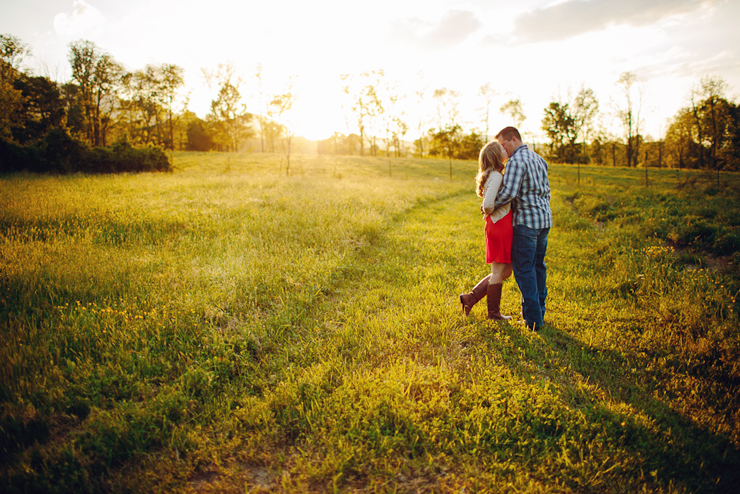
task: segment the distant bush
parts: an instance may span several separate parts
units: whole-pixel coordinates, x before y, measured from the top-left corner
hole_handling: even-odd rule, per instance
[[[64,173],[71,173],[77,171],[85,171],[84,167],[88,157],[87,155],[89,151],[83,144],[73,138],[63,129],[55,128],[48,131],[37,147],[40,151],[39,156],[42,162],[37,164],[35,168],[28,171]]]
[[[41,140],[34,145],[23,146],[0,140],[0,172],[29,171],[39,173],[58,173],[62,174],[78,172],[99,174],[106,173],[172,171],[172,163],[166,153],[160,147],[133,148],[127,140],[119,140],[109,147],[101,147],[91,148],[70,136],[64,129],[55,128],[47,132]]]
[[[152,172],[156,171],[165,172],[172,171],[172,165],[169,158],[161,148],[157,147],[134,148],[129,142],[121,139],[108,148],[98,147],[89,151],[87,162],[88,171],[92,173],[144,172]]]
[[[32,171],[41,171],[42,165],[44,159],[39,149],[35,147],[26,147],[13,144],[0,139],[0,172],[8,172],[25,170]]]

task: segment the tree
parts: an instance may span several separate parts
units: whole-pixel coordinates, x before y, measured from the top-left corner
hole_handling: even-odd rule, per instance
[[[698,144],[698,168],[704,168],[705,162],[704,144],[705,140],[705,130],[702,124],[701,107],[701,96],[696,86],[691,91],[690,102],[691,100],[691,113],[693,117],[693,130],[696,132],[695,139]]]
[[[12,129],[17,126],[21,119],[21,112],[23,104],[23,99],[21,91],[17,90],[13,85],[5,81],[0,81],[0,138],[9,141],[13,139],[13,134]]]
[[[69,60],[72,67],[72,78],[80,88],[78,95],[84,112],[84,123],[86,138],[93,146],[106,145],[106,133],[116,102],[116,92],[120,86],[123,69],[120,64],[90,41],[80,40],[69,44]]]
[[[343,91],[349,98],[351,111],[354,116],[359,133],[360,141],[360,155],[364,157],[364,149],[368,128],[374,124],[373,119],[379,115],[379,110],[381,106],[378,98],[377,91],[380,81],[384,74],[382,70],[362,72],[359,76],[351,76],[347,74],[342,75],[341,78],[345,83]]]
[[[210,115],[217,130],[216,138],[218,143],[224,146],[225,150],[230,151],[237,151],[244,129],[247,115],[245,106],[240,104],[241,96],[238,88],[229,81],[224,81],[219,90],[217,98],[211,102],[211,111]]]
[[[96,146],[106,146],[107,142],[107,132],[117,100],[116,92],[119,88],[120,78],[123,72],[123,67],[108,54],[102,54],[96,64],[93,79],[94,88],[93,95],[93,119],[94,137],[93,144]]]
[[[199,118],[194,112],[189,109],[189,96],[186,96],[182,103],[182,110],[173,116],[173,123],[175,139],[173,145],[175,149],[185,150],[188,142],[187,130],[191,123],[195,120]]]
[[[0,38],[0,138],[10,141],[13,139],[13,128],[22,127],[23,96],[21,91],[15,87],[15,82],[21,75],[20,66],[25,56],[30,53],[29,48],[14,36],[2,34]]]
[[[462,133],[462,128],[456,124],[436,132],[430,131],[432,138],[430,150],[430,155],[444,156],[448,158],[449,162],[449,172],[450,180],[452,180],[452,165],[451,160],[456,155],[459,145],[460,137]]]
[[[84,110],[82,104],[79,86],[73,82],[68,82],[61,85],[60,89],[63,102],[65,106],[66,120],[66,126],[70,134],[77,137],[83,141],[86,133]]]
[[[513,126],[519,129],[523,123],[526,119],[520,99],[512,99],[505,103],[501,106],[499,111],[506,116],[508,116],[512,122]]]
[[[288,113],[291,110],[295,100],[295,96],[292,92],[292,80],[283,94],[276,95],[270,103],[273,108],[275,108],[275,112],[278,122],[281,122],[280,128],[283,138],[283,149],[287,159],[286,168],[286,175],[290,174],[290,163],[292,139],[294,135],[293,130]]]
[[[453,129],[456,127],[460,127],[458,122],[459,118],[459,105],[460,93],[456,91],[444,87],[434,90],[433,97],[436,103],[437,130],[440,132]]]
[[[591,134],[599,108],[599,104],[592,89],[586,88],[582,86],[573,101],[572,110],[572,114],[574,122],[574,131],[577,137],[580,137],[581,143],[583,147],[583,154],[588,161],[587,143]]]
[[[733,137],[736,123],[735,119],[736,105],[725,98],[728,87],[724,80],[717,77],[705,76],[700,81],[690,92],[690,106],[679,111],[682,124],[687,120],[691,120],[691,140],[695,146],[696,152],[696,166],[717,171],[718,182],[720,170],[728,165],[728,159],[734,162]]]
[[[248,125],[252,115],[247,112],[246,105],[241,103],[240,85],[244,82],[236,75],[233,67],[230,63],[225,65],[219,65],[218,70],[215,74],[204,70],[209,88],[215,81],[218,85],[218,93],[211,103],[211,111],[208,115],[208,119],[212,126],[216,143],[220,148],[233,151],[238,151],[239,143],[251,135],[251,131]]]
[[[196,118],[191,120],[188,124],[186,132],[187,134],[187,149],[193,151],[210,151],[215,146],[213,137],[209,130],[207,122],[199,118]]]
[[[428,88],[423,82],[424,75],[423,72],[419,72],[420,88],[415,92],[416,98],[416,112],[418,120],[417,119],[416,130],[419,138],[414,141],[415,152],[420,158],[424,158],[425,146],[424,147],[426,136],[425,131],[429,122],[429,118],[424,106]]]
[[[160,83],[156,67],[149,65],[145,69],[126,74],[122,78],[122,89],[127,98],[122,98],[120,103],[126,117],[127,132],[134,143],[148,144],[153,143],[161,144],[163,135],[161,123],[163,109],[162,104],[162,96],[160,90]]]
[[[696,125],[702,129],[701,135],[703,135],[709,148],[709,169],[717,170],[718,176],[722,165],[719,159],[720,150],[724,145],[728,137],[728,130],[730,123],[730,106],[725,97],[727,85],[722,78],[706,76],[701,79],[698,91],[701,100],[701,104],[698,113],[699,117]],[[699,144],[704,145],[704,141]]]
[[[20,120],[21,124],[13,129],[13,136],[18,142],[23,143],[38,141],[52,128],[60,128],[64,126],[65,120],[65,105],[58,85],[54,82],[45,77],[22,74],[14,83],[15,88],[21,92],[22,100],[20,111]]]
[[[353,134],[346,136],[343,134],[335,132],[333,136],[327,139],[318,142],[318,150],[319,154],[327,154],[332,153],[336,155],[351,155],[355,154],[355,149],[359,147],[359,136]]]
[[[189,108],[190,102],[190,93],[188,93],[181,98],[180,110],[173,114],[173,128],[174,136],[173,149],[184,150],[187,143],[187,128],[191,121],[199,117]]]
[[[169,139],[165,148],[174,149],[174,137],[173,108],[174,100],[178,90],[184,83],[184,71],[182,67],[172,64],[164,64],[159,67],[160,81],[160,88],[161,94],[167,113],[169,135]]]
[[[490,121],[490,109],[494,95],[497,93],[491,86],[490,83],[486,83],[479,88],[478,94],[482,101],[482,106],[480,110],[482,115],[483,133],[483,138],[488,143],[490,127],[489,125]]]
[[[589,155],[595,164],[604,165],[606,161],[606,154],[607,150],[605,144],[605,136],[598,134],[590,141],[588,145],[589,151]]]
[[[589,154],[597,164],[616,167],[625,165],[625,150],[626,146],[622,143],[620,135],[614,133],[603,127],[596,128],[589,144]]]
[[[666,156],[669,166],[706,168],[717,172],[717,180],[722,169],[734,169],[740,160],[740,138],[738,134],[739,118],[737,105],[725,97],[728,87],[725,81],[716,77],[705,76],[691,91],[689,98],[690,102],[689,106],[680,109],[671,120],[665,139]]]
[[[409,130],[408,124],[402,119],[404,115],[400,115],[402,116],[393,117],[393,129],[392,134],[397,157],[402,157],[405,153],[403,149],[403,138]]]
[[[682,108],[671,120],[665,137],[666,153],[666,159],[668,166],[681,169],[688,167],[691,162],[695,160],[698,155],[698,147],[694,141],[692,136],[694,123],[692,111],[688,108]]]
[[[403,98],[398,93],[398,88],[396,83],[391,83],[387,81],[383,81],[384,83],[378,88],[377,95],[376,110],[381,119],[386,147],[386,155],[388,159],[389,167],[389,175],[392,175],[391,147],[396,147],[396,154],[400,156],[401,137],[408,131],[408,126],[404,121],[405,114],[399,109],[398,103]]]
[[[275,141],[281,135],[282,131],[280,124],[273,119],[275,119],[276,107],[272,105],[275,95],[266,94],[263,85],[263,71],[262,64],[258,63],[255,75],[258,82],[257,101],[257,111],[256,115],[260,137],[260,149],[262,153],[266,151],[266,143],[269,144],[269,151],[275,154]]]
[[[624,105],[617,111],[624,130],[627,158],[627,167],[637,166],[641,138],[640,134],[641,120],[642,90],[640,86],[636,86],[637,78],[632,72],[623,72],[616,83],[621,89],[624,100]]]
[[[740,106],[731,102],[729,104],[729,110],[730,116],[729,120],[727,144],[723,150],[722,155],[725,165],[736,171],[740,168]]]
[[[576,148],[575,144],[577,139],[576,124],[575,118],[571,114],[569,104],[567,103],[552,101],[545,110],[545,114],[542,121],[542,130],[544,130],[550,140],[550,155],[559,162],[567,162],[572,163],[576,161]]]
[[[0,81],[13,82],[21,71],[21,65],[26,56],[31,54],[30,48],[18,38],[12,35],[0,34]]]
[[[265,153],[265,138],[267,134],[267,106],[264,101],[262,73],[262,64],[258,63],[255,75],[258,81],[258,107],[257,118],[259,126],[260,139],[261,143],[261,152]],[[274,147],[271,151],[274,152]]]
[[[458,152],[457,157],[460,159],[477,160],[481,149],[487,142],[482,135],[474,131],[467,134],[463,134],[460,138],[458,144]]]
[[[275,116],[275,109],[268,105],[267,116],[264,120],[264,124],[265,134],[268,141],[270,145],[270,152],[275,154],[275,140],[281,136],[282,130],[280,125],[274,120]]]

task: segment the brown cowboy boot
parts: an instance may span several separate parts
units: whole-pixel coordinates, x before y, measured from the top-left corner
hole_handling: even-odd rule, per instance
[[[508,320],[512,318],[509,316],[505,316],[500,313],[500,305],[503,283],[499,283],[497,284],[489,284],[487,290],[488,319],[497,320]]]
[[[491,275],[489,275],[478,282],[478,284],[474,287],[470,293],[462,294],[460,296],[460,300],[464,312],[467,317],[474,305],[484,297],[487,295],[488,283]]]

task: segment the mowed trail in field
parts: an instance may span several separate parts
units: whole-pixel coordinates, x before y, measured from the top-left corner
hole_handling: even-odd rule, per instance
[[[550,276],[549,327],[537,334],[526,329],[519,315],[519,293],[513,278],[505,283],[502,312],[515,316],[509,324],[487,321],[485,299],[467,318],[462,315],[458,297],[487,273],[479,200],[472,191],[458,190],[423,200],[384,223],[370,241],[345,260],[341,272],[312,311],[314,320],[296,331],[296,365],[275,388],[245,405],[239,420],[248,425],[236,448],[225,451],[215,477],[205,484],[199,476],[197,490],[219,490],[226,485],[291,490],[320,486],[353,489],[458,491],[463,487],[477,491],[496,485],[504,489],[535,491],[554,488],[569,491],[584,485],[609,491],[659,487],[666,478],[694,488],[722,477],[722,486],[737,457],[721,457],[726,440],[685,422],[644,389],[632,374],[630,356],[610,349],[606,330],[614,326],[601,315],[623,303],[592,295],[591,285],[600,283],[591,271],[598,262],[580,263],[579,258],[599,246],[599,229],[552,229],[549,247]],[[570,214],[561,199],[553,199],[556,216]],[[267,422],[254,419],[269,410],[272,417]],[[628,314],[622,314],[622,324],[635,324]],[[593,341],[599,332],[605,341]],[[712,468],[701,466],[706,458]]]
[[[512,278],[505,283],[503,311],[515,316],[510,324],[487,321],[485,300],[465,319],[457,297],[489,272],[484,258],[483,225],[474,191],[457,191],[418,203],[380,227],[372,240],[343,263],[344,275],[326,293],[313,327],[297,331],[299,363],[276,388],[245,407],[245,422],[255,424],[249,417],[265,407],[276,412],[277,421],[271,424],[269,456],[239,447],[228,454],[206,486],[201,476],[195,477],[198,491],[245,485],[269,489],[284,485],[287,471],[298,485],[311,485],[328,477],[346,487],[389,486],[439,489],[482,488],[496,481],[520,487],[539,483],[537,471],[525,466],[553,446],[551,437],[530,445],[542,427],[553,427],[555,411],[565,412],[565,405],[546,387],[552,365],[546,344],[540,344],[533,360],[520,346],[530,347],[537,335],[526,330],[519,314],[519,293]],[[516,413],[533,406],[524,422]],[[265,444],[247,436],[246,444]],[[520,468],[511,469],[515,456]],[[522,455],[529,449],[534,456]]]

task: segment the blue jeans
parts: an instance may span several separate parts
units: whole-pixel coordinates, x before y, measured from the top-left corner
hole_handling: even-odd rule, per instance
[[[532,229],[523,225],[515,225],[513,229],[513,237],[511,257],[513,272],[522,296],[522,313],[528,328],[540,329],[543,325],[545,310],[545,301],[547,296],[546,279],[546,267],[544,260],[547,247],[549,228],[539,229]]]

